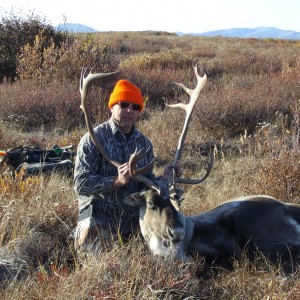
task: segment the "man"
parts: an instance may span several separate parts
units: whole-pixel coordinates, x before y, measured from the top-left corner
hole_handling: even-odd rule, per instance
[[[74,176],[75,190],[78,196],[79,210],[79,220],[76,232],[75,246],[81,250],[97,252],[108,242],[119,236],[127,238],[137,230],[139,221],[138,210],[123,203],[123,199],[130,194],[141,191],[144,187],[141,183],[136,182],[130,177],[128,161],[130,155],[136,150],[151,148],[148,154],[138,162],[138,168],[146,165],[154,159],[153,146],[150,140],[137,129],[135,125],[144,107],[144,99],[139,88],[126,80],[119,80],[109,98],[108,106],[111,112],[111,118],[94,129],[96,137],[112,159],[119,162],[121,166],[117,168],[103,158],[92,141],[88,133],[83,136],[78,146]],[[167,165],[161,179],[166,179],[172,172],[171,166]],[[152,168],[145,176],[152,180],[156,180]]]

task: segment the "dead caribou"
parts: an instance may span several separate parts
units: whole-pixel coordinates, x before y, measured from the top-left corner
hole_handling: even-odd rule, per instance
[[[154,182],[141,175],[145,168],[139,170],[135,169],[136,164],[142,156],[141,150],[132,154],[129,161],[132,178],[145,184],[147,188],[141,192],[130,195],[124,201],[129,205],[138,206],[140,211],[140,227],[144,238],[153,254],[168,258],[187,259],[196,254],[213,261],[219,258],[226,259],[233,257],[239,258],[245,250],[249,252],[261,252],[272,260],[290,260],[300,255],[300,206],[281,202],[269,196],[250,196],[228,201],[208,211],[192,216],[186,216],[178,210],[178,204],[182,200],[180,190],[176,187],[176,183],[197,184],[203,182],[208,176],[212,168],[213,156],[211,155],[206,171],[203,177],[199,179],[191,179],[177,178],[174,171],[173,176],[168,183]],[[183,130],[180,138],[174,164],[180,159],[192,112],[207,79],[206,75],[199,76],[196,65],[194,69],[197,80],[196,88],[192,91],[182,84],[178,83],[189,95],[190,99],[188,104],[179,103],[169,106],[182,108],[187,112]],[[99,141],[95,138],[86,104],[88,86],[96,79],[110,76],[116,73],[102,73],[92,74],[89,69],[83,69],[81,76],[81,83],[82,107],[85,115],[88,129],[92,139],[100,152],[106,159],[116,166],[118,162],[113,161],[105,152]]]

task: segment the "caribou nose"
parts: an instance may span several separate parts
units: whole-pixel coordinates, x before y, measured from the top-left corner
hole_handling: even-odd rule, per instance
[[[174,227],[169,227],[168,230],[168,235],[170,239],[173,243],[177,243],[181,241],[184,237],[185,233],[182,227],[178,226]]]

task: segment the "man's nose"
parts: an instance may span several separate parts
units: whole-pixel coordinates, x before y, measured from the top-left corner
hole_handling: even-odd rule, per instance
[[[132,105],[129,105],[125,110],[128,112],[132,112],[133,110]]]

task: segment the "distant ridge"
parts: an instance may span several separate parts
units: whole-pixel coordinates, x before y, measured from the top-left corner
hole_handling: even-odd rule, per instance
[[[176,34],[180,36],[187,35],[198,36],[215,37],[219,36],[224,37],[251,38],[266,38],[283,39],[300,40],[300,32],[289,30],[284,30],[272,27],[258,27],[253,29],[247,28],[234,28],[217,30],[213,31],[209,31],[201,33],[188,33],[176,32]],[[99,31],[85,25],[78,23],[63,23],[65,24],[60,24],[55,27],[55,29],[61,31],[65,31],[75,33],[94,33]]]
[[[91,33],[98,32],[98,30],[96,30],[87,26],[77,23],[63,23],[65,24],[60,24],[55,27],[56,30],[60,31],[64,31],[75,33]]]
[[[179,35],[184,35],[203,36],[212,37],[216,36],[227,37],[250,38],[263,38],[286,39],[300,39],[300,32],[295,31],[278,29],[273,27],[258,27],[253,29],[245,28],[236,28],[226,29],[211,31],[200,33],[190,33],[186,34],[182,33],[176,33]]]

